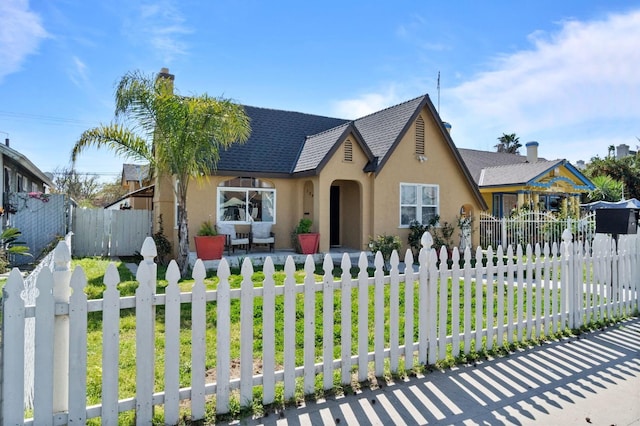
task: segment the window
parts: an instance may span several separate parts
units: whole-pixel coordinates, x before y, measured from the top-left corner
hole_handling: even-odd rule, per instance
[[[344,161],[347,162],[352,162],[353,160],[353,146],[352,141],[348,139],[348,140],[345,141],[344,148]]]
[[[439,185],[412,184],[400,184],[400,227],[408,227],[413,221],[417,221],[423,224],[428,224],[430,220],[439,214]]]
[[[254,221],[259,222],[268,222],[275,223],[276,219],[275,215],[276,209],[276,192],[270,183],[254,178],[243,178],[230,179],[221,183],[218,188],[217,201],[218,199],[217,222],[234,222],[245,223]]]
[[[419,115],[416,121],[415,148],[415,155],[425,155],[425,124],[423,118]]]
[[[17,184],[16,191],[17,192],[24,192],[24,178],[21,174],[17,174],[16,177]]]
[[[10,193],[11,191],[11,173],[10,169],[5,167],[4,170],[4,193]]]

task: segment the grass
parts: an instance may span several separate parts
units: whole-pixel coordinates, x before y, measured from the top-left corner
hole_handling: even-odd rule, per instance
[[[136,365],[135,342],[135,310],[130,309],[121,311],[120,326],[120,366],[119,395],[121,399],[135,396],[135,371]],[[89,313],[88,349],[87,405],[96,404],[101,401],[102,359],[102,335],[101,312]],[[237,393],[231,397],[231,414],[225,418],[235,418],[251,414],[259,415],[308,398],[302,392],[302,381],[298,379],[295,401],[285,401],[282,383],[277,386],[275,403],[269,407],[262,406],[262,387],[254,387],[254,401],[252,407],[241,409]],[[435,368],[444,368],[459,363],[468,363],[483,357],[496,356],[533,343],[525,335],[522,341],[487,350],[486,341],[476,346],[473,342],[469,353],[453,357],[451,345],[447,347],[447,357],[435,363]],[[109,261],[101,258],[73,259],[72,268],[82,267],[88,280],[85,290],[89,298],[101,298],[106,286],[102,283]],[[181,308],[180,359],[180,387],[190,386],[191,376],[191,352],[190,337],[191,315],[190,305],[184,303]],[[158,306],[156,310],[156,336],[155,391],[161,391],[164,387],[164,306]],[[209,375],[216,372],[216,303],[208,303],[206,314],[207,328],[206,332],[207,350],[205,364]],[[240,301],[234,298],[231,303],[231,327],[232,343],[230,348],[232,364],[237,366],[240,356]],[[283,363],[284,315],[283,296],[277,296],[276,301],[276,365],[281,367]],[[304,317],[303,294],[298,294],[296,306],[296,365],[303,365],[303,351]],[[254,360],[259,361],[262,357],[262,300],[256,296],[254,303]],[[341,386],[339,372],[335,372],[333,393],[350,393],[363,386],[375,386],[376,380],[392,380],[395,376],[390,374],[389,359],[385,359],[385,378],[373,378],[369,384],[360,384],[354,379],[350,386]],[[138,285],[133,275],[122,262],[115,262],[120,276],[119,290],[122,296],[133,296]],[[334,293],[334,358],[340,358],[341,314],[341,302],[340,291]],[[352,349],[357,350],[358,323],[357,288],[352,291]],[[321,336],[323,328],[322,307],[322,293],[316,293],[315,306],[315,336]],[[373,351],[374,314],[373,310],[374,286],[369,286],[369,351]],[[404,283],[399,288],[400,313],[399,318],[400,344],[404,344]],[[385,342],[389,342],[389,306],[390,292],[389,286],[385,286],[384,302]],[[434,366],[417,365],[410,371],[404,370],[404,363],[401,357],[399,376],[430,371]],[[168,284],[165,278],[166,268],[159,265],[157,293],[163,293]],[[413,341],[417,341],[418,289],[414,283],[414,332]],[[476,313],[475,284],[471,290],[471,329],[475,329]],[[219,279],[210,272],[205,280],[206,290],[216,290]],[[257,267],[251,279],[256,287],[261,287],[265,274]],[[209,398],[207,405],[208,420],[216,420],[214,398]],[[120,413],[120,424],[135,424],[133,412]],[[240,288],[241,280],[238,270],[234,270],[230,279],[230,288]],[[283,285],[285,276],[281,268],[277,268],[274,277],[276,285]],[[179,285],[182,292],[191,291],[193,280],[182,280]],[[451,307],[449,302],[447,310],[447,335],[452,334]],[[316,397],[324,394],[322,387],[322,376],[316,376]],[[322,349],[321,340],[317,340],[315,357],[317,362],[322,360]],[[531,303],[535,307],[535,291],[529,301],[525,290],[523,313],[527,312],[526,304]],[[562,329],[559,334],[553,335],[547,333],[536,340],[543,340],[557,337],[568,332]],[[463,312],[464,288],[461,284],[459,288],[460,311]],[[295,276],[296,283],[303,283],[305,273],[299,269]],[[162,424],[162,407],[156,407],[157,418],[155,422]],[[450,301],[455,288],[449,279],[447,289]],[[494,325],[497,313],[497,294],[494,289]],[[321,281],[323,271],[319,267],[316,271],[315,281]],[[486,307],[483,306],[483,327],[486,326]],[[482,285],[483,301],[486,300],[487,287]],[[341,271],[337,267],[333,272],[334,277],[340,277]],[[507,318],[507,295],[504,299],[505,319]],[[352,268],[351,277],[357,276],[358,268]],[[462,313],[459,328],[463,331],[464,319]],[[99,419],[91,419],[89,424],[99,424]],[[188,406],[184,406],[184,414],[188,415]],[[518,296],[515,288],[513,298]],[[513,316],[518,315],[514,308]]]

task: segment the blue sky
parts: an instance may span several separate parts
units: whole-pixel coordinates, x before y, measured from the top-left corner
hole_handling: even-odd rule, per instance
[[[12,147],[29,157],[44,172],[68,166],[71,148],[83,130],[112,120],[114,84],[128,71],[139,70],[152,75],[167,66],[176,77],[176,87],[182,95],[205,93],[228,97],[242,104],[353,119],[427,93],[438,106],[437,76],[440,72],[440,116],[453,125],[452,136],[458,147],[493,151],[499,135],[516,132],[522,142],[539,141],[539,155],[548,159],[565,158],[572,162],[606,155],[609,145],[626,144],[636,150],[640,133],[640,5],[630,1],[563,0],[511,1],[286,1],[245,1],[1,0],[0,7],[0,138],[10,137]],[[114,180],[125,160],[105,150],[84,153],[76,166],[80,172],[100,173],[103,179]]]

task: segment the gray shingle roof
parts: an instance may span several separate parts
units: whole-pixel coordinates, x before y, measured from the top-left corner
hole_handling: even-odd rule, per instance
[[[487,167],[525,163],[527,160],[525,156],[513,154],[493,152],[468,149],[459,148],[458,150],[477,185],[479,184],[480,176],[483,169]]]
[[[548,161],[541,160],[534,163],[525,163],[488,167],[482,170],[478,184],[480,186],[494,186],[516,184],[526,184],[559,165],[563,162],[562,160]]]
[[[418,108],[424,105],[428,96],[424,95],[394,106],[388,108],[355,120],[354,124],[362,136],[369,147],[373,155],[381,159],[385,158],[389,151],[397,141],[400,135],[411,123],[410,119],[418,113]]]
[[[290,174],[294,169],[298,158],[308,136],[314,135],[344,124],[348,122],[347,120],[294,112],[248,106],[244,106],[245,112],[250,119],[251,134],[246,143],[242,145],[234,144],[230,149],[220,152],[220,158],[217,168],[219,173],[224,172],[245,173],[249,175]]]
[[[294,173],[307,171],[316,169],[331,150],[342,137],[348,128],[350,123],[346,123],[341,125],[320,133],[307,137],[296,165],[293,171]]]
[[[393,106],[353,121],[294,112],[245,106],[245,112],[249,116],[252,132],[248,141],[243,145],[234,145],[228,150],[220,153],[218,172],[241,172],[249,174],[289,174],[313,170],[319,166],[342,136],[350,122],[361,136],[369,154],[382,160],[380,166],[384,164],[384,160],[419,110],[427,100],[428,96],[424,95],[395,106]]]

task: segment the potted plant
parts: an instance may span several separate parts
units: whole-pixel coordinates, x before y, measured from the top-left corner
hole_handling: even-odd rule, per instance
[[[292,233],[293,238],[293,242],[297,251],[303,254],[315,254],[318,248],[320,233],[311,233],[312,220],[307,218],[302,218]]]
[[[209,220],[202,223],[197,235],[194,238],[196,249],[197,257],[202,260],[210,260],[221,259],[224,249],[226,237],[225,235],[218,235],[216,228]]]

